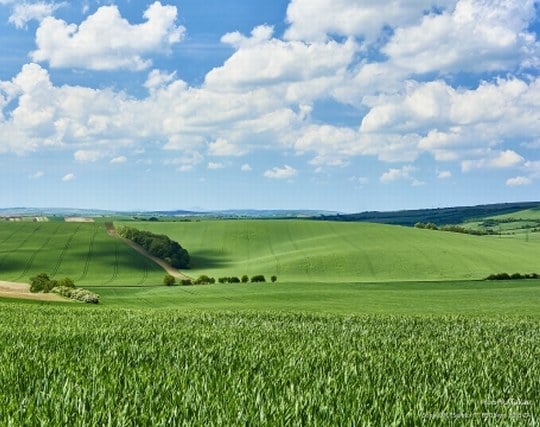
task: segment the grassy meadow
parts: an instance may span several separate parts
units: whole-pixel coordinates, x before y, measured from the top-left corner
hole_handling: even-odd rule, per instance
[[[262,274],[269,276],[275,273],[281,281],[336,283],[348,282],[427,281],[481,279],[494,272],[540,272],[540,238],[528,240],[495,236],[475,236],[377,224],[297,220],[217,220],[195,222],[129,223],[137,228],[168,235],[188,249],[192,257],[192,269],[187,273],[195,277],[202,273],[217,277]]]

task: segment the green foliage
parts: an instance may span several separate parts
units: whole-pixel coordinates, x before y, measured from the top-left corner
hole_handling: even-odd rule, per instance
[[[496,274],[492,274],[488,276],[487,276],[485,280],[517,280],[532,279],[536,279],[540,278],[540,275],[536,273],[525,274],[517,273],[510,274],[506,273],[498,273]]]
[[[51,291],[65,297],[78,301],[91,304],[99,304],[99,295],[92,292],[88,290],[81,288],[77,288],[61,286],[54,287]]]
[[[121,236],[134,242],[141,246],[151,254],[156,257],[164,260],[172,266],[176,268],[189,268],[190,260],[189,253],[177,242],[172,240],[166,235],[155,234],[148,231],[142,231],[135,228],[126,226],[119,229],[118,231]]]
[[[167,274],[164,276],[163,283],[165,286],[173,286],[175,285],[176,281],[175,277],[169,274]]]
[[[252,284],[253,283],[257,283],[266,282],[264,275],[254,275],[256,276],[252,276],[250,280]]]
[[[302,314],[183,314],[177,311],[123,310],[54,307],[0,303],[0,425],[157,425],[360,425],[382,426],[461,425],[534,425],[539,410],[540,346],[540,322],[529,319],[374,315],[370,316],[313,316]],[[453,414],[469,414],[470,420],[455,419]],[[496,414],[496,418],[484,419],[481,414]],[[33,357],[21,357],[22,350]]]
[[[243,275],[241,279],[241,282],[244,283],[248,283],[249,281],[249,277],[247,275]]]
[[[36,276],[30,278],[30,292],[35,293],[42,292],[47,293],[56,286],[56,282],[50,279],[47,273],[41,273]]]
[[[198,285],[210,284],[214,284],[215,282],[215,278],[207,276],[208,275],[201,275],[192,283]]]
[[[181,282],[181,285],[185,286],[189,286],[194,284],[192,280],[188,279],[181,279],[180,284]]]
[[[271,282],[274,283],[277,281],[277,276],[273,275],[271,277]]]
[[[58,282],[57,286],[60,287],[71,288],[75,288],[75,284],[73,280],[71,278],[67,277],[58,281]]]

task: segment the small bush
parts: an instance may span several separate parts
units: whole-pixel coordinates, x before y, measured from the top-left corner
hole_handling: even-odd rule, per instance
[[[211,284],[215,283],[215,279],[206,275],[201,275],[192,283],[197,284]]]
[[[271,282],[274,283],[277,281],[277,276],[273,275],[272,277],[271,275]]]
[[[259,283],[266,282],[264,275],[256,275],[251,278],[251,283]]]
[[[163,283],[164,285],[169,286],[174,286],[176,282],[176,281],[175,277],[169,274],[167,274],[164,276]]]
[[[244,283],[248,283],[249,281],[249,277],[247,275],[243,275],[241,279],[241,282]]]
[[[193,281],[190,279],[183,279],[180,281],[181,285],[186,286],[188,286],[193,285]]]
[[[240,283],[240,279],[237,277],[229,277],[228,280],[229,283]]]
[[[53,289],[53,292],[65,297],[86,303],[97,304],[99,303],[99,295],[82,288],[75,288],[62,286],[58,286]]]

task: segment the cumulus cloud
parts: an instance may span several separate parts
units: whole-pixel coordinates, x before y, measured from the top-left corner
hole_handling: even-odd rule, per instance
[[[30,3],[24,2],[15,4],[11,15],[9,18],[9,22],[13,24],[20,29],[25,27],[28,22],[35,20],[39,22],[43,21],[47,17],[52,16],[56,10],[67,5],[65,2],[60,3],[39,1],[34,3]]]
[[[291,178],[297,175],[297,170],[287,165],[283,166],[285,167],[275,167],[272,169],[265,171],[264,175],[266,178],[277,179],[286,179]]]
[[[207,167],[208,167],[209,170],[216,170],[225,168],[225,166],[223,163],[217,162],[209,162]]]
[[[401,168],[391,168],[386,172],[382,174],[379,181],[386,184],[397,181],[409,181],[412,186],[420,186],[425,184],[424,182],[419,180],[415,178],[412,174],[418,170],[412,165],[406,165]]]
[[[103,155],[100,151],[94,150],[79,150],[74,153],[74,157],[76,161],[83,162],[95,162],[101,158],[103,157]]]
[[[438,171],[437,174],[437,178],[440,179],[448,179],[452,177],[452,173],[449,171]]]
[[[74,180],[76,178],[75,174],[71,173],[67,174],[62,178],[63,183],[64,182],[68,182]]]
[[[244,172],[250,172],[252,171],[252,167],[248,164],[246,163],[241,166],[241,171]]]
[[[42,171],[37,171],[37,172],[29,176],[31,177],[28,178],[33,179],[38,179],[43,177],[44,176],[44,172]]]
[[[516,186],[522,186],[529,185],[533,182],[530,178],[522,176],[516,176],[518,177],[511,178],[506,181],[506,185],[509,186],[515,187]]]
[[[443,13],[425,15],[418,24],[397,29],[389,42],[382,50],[394,64],[416,73],[424,73],[432,71],[442,72],[467,70],[476,72],[508,69],[529,59],[531,52],[539,52],[534,35],[527,32],[528,24],[535,14],[534,0],[493,0],[489,1],[467,0],[458,0],[454,8],[446,9]]]
[[[126,163],[127,161],[127,157],[123,156],[119,156],[112,159],[111,159],[110,163],[113,164],[117,164]]]
[[[291,0],[287,10],[287,21],[291,24],[284,37],[291,40],[319,41],[327,39],[330,35],[351,36],[360,36],[370,41],[375,41],[386,27],[407,26],[417,22],[423,15],[425,10],[429,10],[435,5],[442,7],[455,5],[456,0],[440,0],[435,2],[431,0],[394,0],[389,3],[382,3],[376,0]]]
[[[499,169],[512,168],[524,164],[525,160],[521,155],[512,150],[507,150],[497,153],[489,153],[488,157],[475,160],[466,160],[461,163],[462,171],[467,172],[476,169],[492,168]]]
[[[243,156],[246,152],[243,148],[231,143],[227,140],[223,138],[219,138],[211,144],[210,142],[208,149],[208,153],[213,156]]]
[[[149,67],[152,62],[145,57],[157,52],[168,52],[172,46],[182,40],[184,33],[184,28],[175,24],[178,9],[174,6],[164,6],[159,2],[154,2],[144,13],[145,23],[132,25],[122,17],[117,5],[103,6],[78,26],[53,17],[47,17],[41,23],[36,34],[37,50],[31,53],[32,59],[37,62],[48,62],[51,67],[70,67],[97,70],[111,70],[118,69],[141,70]]]

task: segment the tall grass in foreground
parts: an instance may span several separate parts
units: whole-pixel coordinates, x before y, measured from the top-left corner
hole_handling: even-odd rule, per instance
[[[184,314],[173,311],[139,311],[50,307],[1,303],[0,308],[0,425],[180,425],[184,424],[227,425],[449,425],[537,425],[539,421],[540,389],[540,323],[536,320],[451,317],[364,316],[356,317],[271,314]]]

